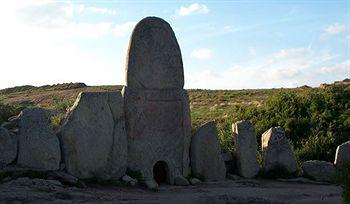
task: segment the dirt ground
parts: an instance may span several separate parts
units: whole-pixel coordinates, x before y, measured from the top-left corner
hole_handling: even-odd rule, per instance
[[[20,179],[7,181],[0,184],[0,203],[104,203],[180,203],[182,204],[193,203],[275,203],[342,203],[341,196],[341,188],[336,185],[326,185],[306,183],[288,182],[284,182],[273,180],[228,180],[221,182],[202,183],[196,186],[189,186],[181,187],[177,186],[161,185],[157,192],[148,190],[140,186],[134,187],[120,187],[112,186],[90,185],[86,188],[68,187],[55,180],[32,179],[26,178],[18,178]]]

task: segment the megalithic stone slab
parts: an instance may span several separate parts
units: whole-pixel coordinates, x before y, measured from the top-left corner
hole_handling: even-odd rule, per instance
[[[255,128],[251,122],[246,120],[247,121],[240,121],[232,125],[232,129],[234,134],[235,148],[235,152],[237,157],[238,171],[239,175],[246,178],[252,178],[257,175],[259,171],[259,167],[257,155],[257,148],[256,133]]]
[[[28,108],[23,110],[20,114],[19,127],[19,150],[17,162],[18,165],[30,168],[45,170],[58,170],[61,158],[61,154],[59,141],[56,135],[50,126],[49,121],[49,112],[41,108]]]
[[[273,127],[263,133],[262,138],[262,144],[263,164],[263,168],[267,172],[276,168],[282,168],[288,172],[286,173],[293,173],[297,171],[297,163],[296,158],[293,152],[288,140],[282,127]]]
[[[189,150],[191,131],[190,113],[188,96],[186,90],[180,89],[130,89],[125,86],[123,92],[125,103],[126,126],[128,137],[128,167],[134,171],[140,171],[146,179],[152,179],[154,175],[152,171],[156,162],[161,161],[167,163],[168,183],[173,184],[175,178],[179,175],[187,176],[189,163]]]
[[[125,127],[124,102],[120,92],[84,92],[80,93],[66,120],[58,133],[61,142],[64,161],[67,171],[71,174],[81,179],[96,178],[101,180],[118,179],[125,174],[127,162],[127,141]]]
[[[334,165],[339,166],[340,163],[341,165],[341,162],[345,160],[350,158],[350,141],[348,141],[343,143],[337,147],[336,152],[335,158]]]
[[[126,71],[126,87],[124,87],[123,94],[125,102],[126,124],[128,139],[128,167],[133,171],[137,171],[141,172],[147,185],[151,187],[156,182],[164,182],[164,177],[167,183],[174,184],[175,178],[181,178],[181,176],[186,176],[190,173],[189,162],[189,151],[191,132],[191,126],[189,105],[189,101],[187,93],[183,88],[184,84],[183,67],[180,49],[173,31],[168,23],[162,19],[155,17],[147,17],[139,22],[134,29],[131,37],[127,56]],[[166,175],[161,175],[165,172]]]
[[[180,49],[173,31],[169,24],[161,18],[153,17],[147,17],[140,21],[133,30],[129,45],[126,68],[127,74],[126,85],[130,88],[147,88],[151,89],[170,88],[183,88],[184,84],[184,79],[183,66]]]
[[[226,175],[226,170],[224,161],[221,155],[220,145],[219,141],[215,122],[212,121],[207,123],[200,127],[192,137],[191,143],[190,154],[191,162],[192,174],[196,177],[202,178],[207,181],[220,181],[225,179]]]

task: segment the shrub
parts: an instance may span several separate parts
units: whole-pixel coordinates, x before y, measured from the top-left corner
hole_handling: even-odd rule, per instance
[[[239,120],[251,120],[256,127],[258,144],[260,145],[261,134],[272,126],[281,126],[285,129],[286,135],[294,149],[298,158],[303,161],[311,159],[316,159],[329,161],[333,161],[336,148],[339,144],[349,140],[350,130],[350,90],[342,87],[331,86],[321,90],[310,89],[299,92],[288,90],[284,90],[268,98],[261,107],[251,106],[238,106],[233,108],[229,118],[219,126],[219,136],[222,142],[222,147],[230,151],[234,150],[231,139],[231,124]]]
[[[9,117],[16,115],[18,115],[23,108],[24,110],[24,107],[15,105],[12,105],[0,103],[0,124],[1,124],[6,121],[7,121]]]

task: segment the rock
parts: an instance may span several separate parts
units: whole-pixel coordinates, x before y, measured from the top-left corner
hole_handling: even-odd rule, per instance
[[[79,179],[74,176],[71,175],[63,171],[55,171],[49,174],[51,175],[56,179],[57,179],[61,182],[65,184],[66,184],[70,185],[75,186],[79,185]]]
[[[212,121],[205,124],[197,130],[197,132],[193,135],[191,143],[191,154],[190,152],[191,160],[192,174],[199,178],[203,178],[207,181],[219,181],[224,180],[226,175],[226,171],[225,164],[221,156],[221,152],[215,122]]]
[[[227,178],[231,180],[239,180],[243,178],[237,175],[231,174],[227,174]]]
[[[259,171],[259,167],[257,155],[257,150],[256,133],[255,128],[250,121],[244,120],[246,121],[240,121],[232,125],[232,130],[234,134],[234,141],[237,160],[237,164],[239,175],[246,178],[252,178],[257,175]]]
[[[329,162],[323,161],[314,160],[310,160],[310,161],[303,162],[302,167],[303,171],[305,176],[309,177],[314,180],[324,182],[334,182],[335,180],[336,174],[336,170],[333,164]]]
[[[146,187],[152,190],[157,190],[159,186],[157,183],[158,182],[156,182],[152,179],[147,179],[143,181],[145,182],[144,183]]]
[[[289,174],[294,174],[297,170],[297,162],[294,154],[282,127],[273,127],[263,133],[262,138],[262,145],[263,163],[263,167],[266,172],[279,168],[281,168]]]
[[[336,152],[335,158],[334,165],[338,166],[343,161],[350,158],[350,141],[348,141],[343,143],[337,147]]]
[[[80,93],[74,105],[71,109],[66,120],[58,133],[62,148],[62,152],[67,172],[80,179],[96,178],[102,180],[108,180],[112,178],[120,178],[125,174],[127,163],[127,141],[125,129],[124,105],[122,95],[118,92],[84,92]]]
[[[11,136],[7,130],[7,129],[0,127],[0,167],[4,165],[7,165],[14,161],[17,155],[17,140],[16,136],[12,135]]]
[[[201,182],[202,181],[196,178],[191,178],[190,180],[190,184],[196,186],[194,185],[199,185]]]
[[[189,159],[189,152],[191,133],[191,123],[188,94],[183,88],[184,83],[183,68],[180,50],[174,34],[169,24],[159,18],[153,17],[149,17],[140,21],[136,26],[130,39],[130,44],[127,56],[126,82],[127,86],[122,91],[125,103],[126,124],[128,140],[128,168],[133,171],[141,173],[144,179],[151,180],[161,183],[165,182],[173,185],[175,177],[179,175],[186,176],[190,174]]]
[[[131,186],[135,186],[137,184],[137,180],[130,177],[131,176],[125,175],[120,179],[124,182],[124,183]]]
[[[174,33],[172,29],[168,23],[162,19],[155,17],[148,17],[141,20],[134,29],[130,40],[127,61],[127,79],[126,83],[128,88],[147,88],[151,89],[174,88],[183,88],[184,84],[184,79],[183,66],[181,52]]]
[[[174,184],[178,186],[188,186],[189,184],[188,180],[182,176],[176,176],[174,180]]]
[[[60,146],[58,139],[54,132],[50,126],[49,121],[49,112],[41,108],[28,108],[23,110],[20,114],[20,118],[19,125],[20,131],[18,139],[19,141],[19,150],[17,164],[21,166],[26,167],[37,169],[48,170],[58,170],[61,157]]]

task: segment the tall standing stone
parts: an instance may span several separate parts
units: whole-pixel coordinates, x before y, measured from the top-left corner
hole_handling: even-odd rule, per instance
[[[257,155],[257,148],[256,133],[255,128],[250,121],[240,121],[232,125],[232,129],[234,134],[235,150],[237,158],[238,172],[242,177],[248,178],[252,178],[257,175],[259,171],[259,167]]]
[[[297,163],[296,158],[289,143],[284,131],[282,127],[273,127],[263,133],[262,138],[262,143],[263,163],[263,167],[265,171],[269,171],[278,168],[282,168],[288,172],[286,173],[293,173],[297,171]]]
[[[127,141],[125,127],[124,102],[120,92],[85,92],[80,93],[66,120],[58,133],[62,147],[62,152],[67,171],[71,174],[81,179],[96,178],[101,180],[118,179],[124,175],[126,170],[127,154]]]
[[[50,123],[49,115],[48,111],[40,108],[28,108],[23,110],[20,114],[19,125],[19,150],[17,164],[25,167],[44,170],[58,170],[61,158],[61,154],[59,140],[50,126],[49,121]]]
[[[196,177],[205,179],[207,181],[220,181],[225,179],[226,175],[226,170],[224,161],[221,155],[220,144],[217,133],[216,124],[212,121],[205,124],[197,130],[197,132],[193,136],[191,142],[191,146],[190,150],[192,174]]]
[[[189,101],[187,93],[183,88],[184,84],[183,67],[180,49],[173,31],[168,23],[161,19],[156,17],[147,17],[139,22],[134,29],[131,37],[127,57],[126,72],[126,87],[124,87],[123,92],[125,102],[126,124],[128,139],[128,165],[131,170],[141,172],[149,186],[156,186],[153,179],[158,173],[154,168],[159,161],[165,164],[166,175],[168,183],[173,184],[176,176],[186,176],[189,172],[189,150],[191,131]]]
[[[339,166],[339,164],[343,161],[347,159],[350,159],[350,141],[348,141],[343,143],[337,147],[336,152],[335,158],[334,165]]]

